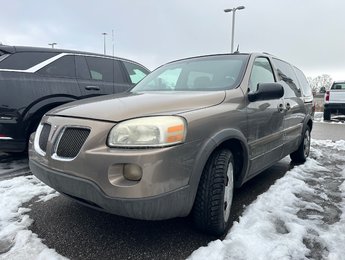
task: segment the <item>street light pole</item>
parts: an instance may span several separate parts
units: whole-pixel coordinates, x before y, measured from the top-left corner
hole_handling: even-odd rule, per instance
[[[55,45],[56,45],[58,44],[54,42],[52,43],[48,43],[48,45],[50,45],[53,49]]]
[[[101,34],[104,36],[104,56],[106,53],[106,37],[107,33],[104,32],[104,33]]]
[[[233,53],[234,39],[235,23],[235,14],[237,10],[241,10],[245,8],[244,6],[238,6],[238,7],[230,9],[225,9],[224,11],[225,13],[232,12],[233,12],[232,21],[232,30],[231,47],[231,53]]]

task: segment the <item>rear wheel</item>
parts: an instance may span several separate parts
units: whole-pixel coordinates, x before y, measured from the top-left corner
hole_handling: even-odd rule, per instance
[[[324,120],[328,120],[326,121],[330,120],[331,116],[331,114],[329,110],[325,109],[323,115]]]
[[[290,154],[290,157],[293,162],[298,163],[304,163],[309,155],[310,149],[311,138],[310,135],[310,128],[311,127],[307,126],[304,132],[303,139],[298,149],[294,152]]]
[[[192,213],[194,222],[197,228],[210,234],[217,235],[221,235],[228,229],[230,222],[230,214],[233,196],[234,182],[234,158],[232,152],[228,149],[219,149],[214,152],[208,160],[201,177]]]

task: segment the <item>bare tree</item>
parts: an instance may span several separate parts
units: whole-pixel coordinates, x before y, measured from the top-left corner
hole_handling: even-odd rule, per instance
[[[311,87],[313,92],[315,93],[320,91],[320,89],[324,89],[325,90],[329,89],[333,81],[333,80],[330,75],[326,74],[325,74],[314,77],[316,78],[308,77],[307,79]]]

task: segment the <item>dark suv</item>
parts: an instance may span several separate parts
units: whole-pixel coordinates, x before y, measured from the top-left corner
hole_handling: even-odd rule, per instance
[[[133,218],[155,220],[185,216],[192,213],[196,226],[205,231],[215,234],[223,234],[231,222],[230,214],[234,187],[238,187],[288,154],[294,162],[305,162],[310,150],[310,133],[312,129],[313,101],[311,90],[305,77],[301,71],[286,62],[266,54],[234,54],[204,56],[181,60],[164,65],[147,76],[129,92],[117,95],[79,101],[53,109],[44,116],[35,134],[30,140],[30,167],[34,175],[58,191],[82,203],[98,209]]]
[[[27,47],[19,47],[0,45],[0,151],[11,152],[21,152],[26,150],[27,142],[31,132],[35,130],[42,116],[49,110],[59,105],[76,100],[94,96],[117,93],[128,90],[149,73],[148,69],[133,61],[98,54],[56,49]]]

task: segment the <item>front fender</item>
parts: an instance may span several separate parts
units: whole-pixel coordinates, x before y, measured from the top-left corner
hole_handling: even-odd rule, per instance
[[[190,193],[190,210],[194,203],[201,175],[206,164],[208,159],[211,155],[216,149],[224,144],[225,145],[227,141],[234,140],[239,141],[242,147],[243,153],[243,166],[239,177],[238,178],[238,187],[242,184],[243,180],[247,173],[248,169],[248,160],[249,156],[248,147],[245,136],[238,130],[234,129],[224,129],[211,137],[204,142],[196,157],[194,165],[192,174],[189,182],[191,195]]]

